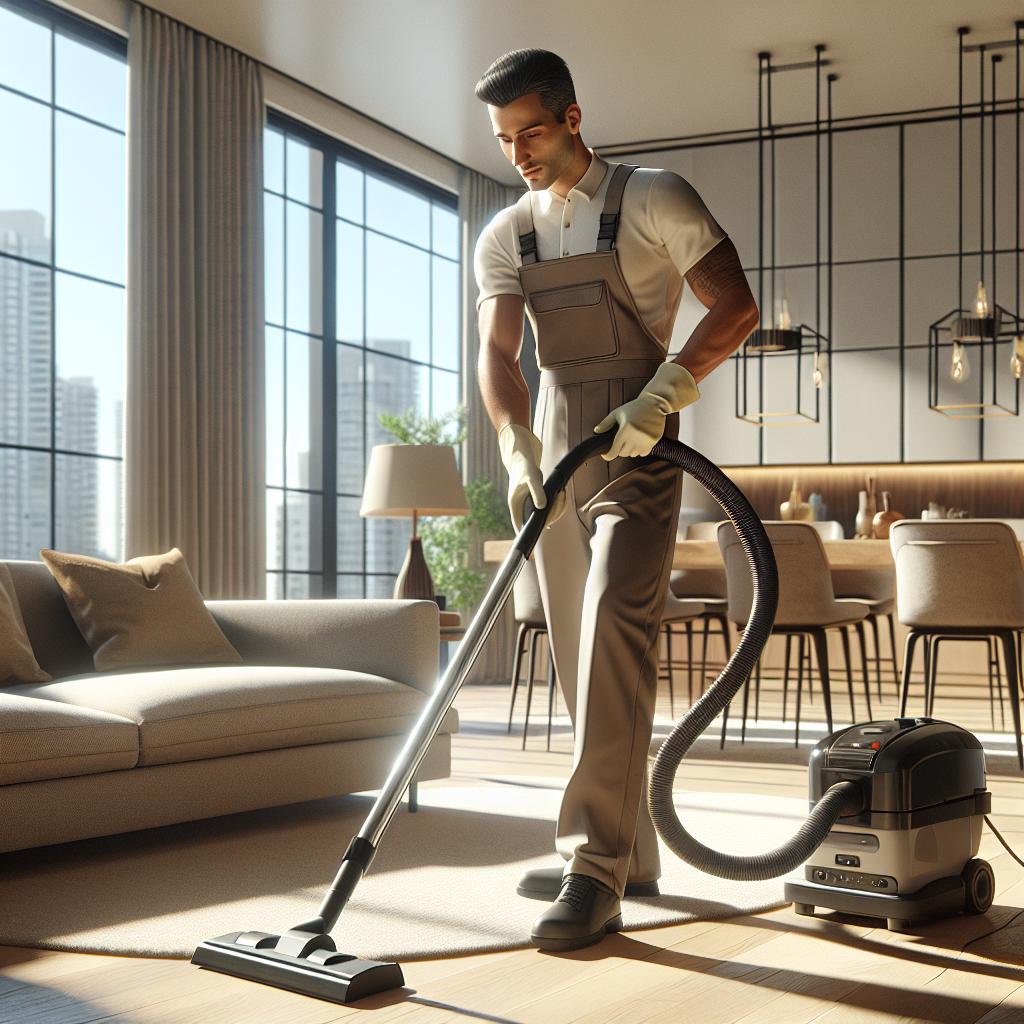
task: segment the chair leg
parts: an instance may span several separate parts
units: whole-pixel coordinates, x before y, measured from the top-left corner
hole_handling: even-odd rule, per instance
[[[1022,741],[1019,684],[1020,652],[1012,630],[1001,630],[998,634],[1002,643],[1009,695],[1009,699],[1015,735],[1019,769],[1024,770],[1024,745]]]
[[[863,622],[859,622],[855,624],[855,629],[858,635],[860,646],[863,680],[869,721],[873,720],[870,692],[870,683],[868,665],[866,650],[866,638]],[[879,677],[879,698],[881,697],[880,682]],[[876,634],[876,652],[877,650],[877,632]]]
[[[822,687],[826,716],[827,727],[830,734],[834,731],[830,688],[829,665],[826,635],[824,629],[817,627],[810,632],[813,638],[818,664],[818,672]]]
[[[924,638],[924,662],[925,666],[924,673],[924,708],[923,713],[926,717],[930,716],[930,709],[932,701],[932,697],[931,690],[933,681],[931,668],[932,660],[932,637],[929,635]]]
[[[672,641],[672,628],[671,623],[665,623],[666,645],[667,667],[668,682],[670,699],[670,714],[674,722],[674,693],[673,670]]]
[[[856,716],[855,703],[852,679],[852,674],[848,628],[844,626],[839,629],[841,637],[845,663],[849,699],[851,711],[851,723],[856,722]]]
[[[995,695],[993,665],[993,637],[986,637],[986,646],[988,677],[988,686],[990,701],[990,715],[991,725],[993,732],[996,730],[995,717]]]
[[[891,647],[894,679],[894,685],[897,696],[899,696],[900,688],[899,668],[897,664],[897,649],[893,616],[890,612],[887,616]]]
[[[748,712],[751,675],[748,675],[744,683],[743,710],[743,716],[741,726],[741,745],[745,743],[745,735]]]
[[[784,722],[786,718],[786,713],[788,690],[788,683],[790,667],[791,649],[793,634],[786,634],[785,657],[784,663],[783,686],[782,721]]]
[[[694,703],[693,682],[693,626],[692,621],[687,621],[685,625],[687,638],[687,672],[688,700],[691,707]]]
[[[995,671],[996,687],[999,696],[1000,708],[1000,716],[1001,728],[1005,731],[1005,710],[1003,682],[998,653],[998,644],[993,638],[993,655],[992,659]],[[1018,679],[1020,679],[1020,673],[1018,670]]]
[[[706,673],[707,655],[709,631],[709,620],[705,617],[703,627],[702,655],[701,660],[701,689],[702,695],[705,690],[706,680]]]
[[[795,723],[795,747],[799,746],[799,735],[801,704],[801,700],[804,666],[805,638],[804,634],[800,634],[798,640],[798,672],[796,702]],[[808,674],[810,674],[809,665],[808,667]]]
[[[556,691],[557,683],[553,660],[549,650],[547,671],[548,693],[548,710],[547,733],[546,748],[550,753],[551,736],[553,716],[556,700]]]
[[[510,735],[513,716],[515,699],[519,682],[519,675],[525,647],[524,640],[527,629],[525,624],[521,623],[518,630],[511,691],[507,731]]]
[[[872,628],[875,653],[875,662],[877,693],[879,701],[882,701],[881,678],[881,673],[880,666],[881,662],[879,629],[876,615],[872,613],[867,616]]]
[[[905,717],[909,693],[915,646],[921,634],[912,629],[906,639],[904,657],[902,687],[900,696],[899,717]]]
[[[754,711],[755,722],[757,722],[759,718],[759,702],[761,679],[761,658],[759,658],[755,668],[756,676]]]
[[[531,630],[531,636],[529,642],[528,674],[526,712],[524,720],[524,727],[522,745],[522,749],[525,750],[528,728],[528,724],[533,692],[535,671],[536,649],[540,634],[540,630]]]

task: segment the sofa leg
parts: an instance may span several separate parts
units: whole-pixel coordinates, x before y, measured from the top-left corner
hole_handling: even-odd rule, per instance
[[[409,784],[408,793],[408,808],[410,813],[414,813],[418,811],[418,782],[414,781]]]

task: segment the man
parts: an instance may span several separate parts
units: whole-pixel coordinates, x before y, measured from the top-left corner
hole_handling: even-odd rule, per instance
[[[495,137],[530,189],[518,203],[498,214],[481,235],[476,250],[480,329],[479,383],[509,476],[509,507],[518,529],[527,495],[543,507],[542,480],[563,454],[595,431],[616,430],[610,450],[582,466],[552,509],[536,557],[552,653],[575,733],[574,769],[561,804],[555,843],[565,865],[527,872],[519,882],[519,894],[554,901],[533,926],[532,939],[542,949],[567,950],[589,945],[621,926],[620,897],[657,894],[660,871],[657,838],[646,807],[646,766],[657,688],[657,641],[673,555],[682,470],[647,456],[658,439],[677,434],[678,411],[699,398],[697,383],[730,355],[758,324],[758,314],[734,247],[687,181],[670,172],[607,164],[584,145],[580,133],[582,115],[567,65],[553,52],[516,50],[497,60],[478,82],[475,95],[487,103]],[[708,311],[674,361],[665,360],[685,279]],[[541,379],[533,433],[530,429],[530,398],[519,364],[525,309],[534,328]]]

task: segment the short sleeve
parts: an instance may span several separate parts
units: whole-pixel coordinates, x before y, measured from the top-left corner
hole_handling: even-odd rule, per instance
[[[510,208],[502,211],[485,227],[477,242],[474,259],[474,268],[478,290],[477,309],[487,299],[500,294],[523,295],[515,255],[512,225],[514,221]]]
[[[701,197],[688,181],[671,171],[661,171],[652,183],[648,199],[648,213],[656,235],[661,238],[670,258],[680,274],[685,275],[698,261],[727,236],[707,208]]]

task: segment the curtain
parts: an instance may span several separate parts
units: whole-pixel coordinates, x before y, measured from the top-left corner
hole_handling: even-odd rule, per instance
[[[203,595],[212,599],[257,598],[265,596],[265,558],[262,155],[264,108],[260,67],[255,61],[151,10],[133,4],[129,42],[127,349],[125,420],[125,492],[126,558],[180,547]]]
[[[476,305],[478,295],[473,264],[473,256],[478,236],[496,213],[515,202],[522,193],[521,189],[508,188],[483,175],[468,169],[462,169],[460,177],[459,211],[463,259],[462,264],[462,401],[467,409],[467,439],[463,446],[462,471],[465,483],[482,477],[491,480],[497,493],[504,499],[508,486],[508,478],[498,453],[496,433],[483,404],[477,384],[476,368],[480,345]],[[515,631],[510,600],[476,661],[469,679],[475,682],[509,682],[513,663]],[[471,568],[487,570],[490,580],[498,565],[483,562],[482,544],[477,539],[470,551]]]

